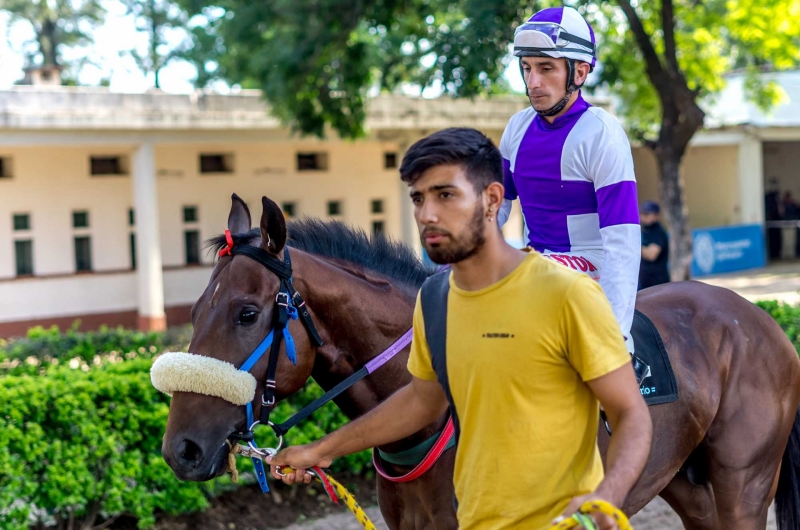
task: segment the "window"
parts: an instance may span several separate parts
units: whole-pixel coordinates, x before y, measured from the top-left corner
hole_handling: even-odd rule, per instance
[[[383,200],[377,199],[371,201],[371,213],[374,214],[382,214],[384,213],[384,209]]]
[[[200,174],[219,173],[233,173],[233,155],[227,154],[200,154]]]
[[[115,175],[125,175],[128,173],[127,168],[127,160],[125,157],[117,156],[90,156],[90,174],[94,176]]]
[[[339,201],[329,201],[327,204],[327,210],[328,216],[337,216],[341,215],[342,211],[341,202]]]
[[[328,157],[327,153],[321,153],[297,153],[297,171],[319,171],[328,169]]]
[[[397,153],[391,152],[385,152],[384,155],[384,169],[392,169],[397,168]]]
[[[281,207],[285,217],[287,218],[291,218],[295,217],[296,213],[296,204],[293,202],[284,202]]]
[[[372,233],[373,235],[378,234],[380,234],[384,233],[385,225],[384,226],[384,221],[373,221],[372,224]]]
[[[18,240],[14,242],[15,247],[16,269],[16,276],[22,276],[33,275],[32,240]]]
[[[0,157],[0,178],[11,178],[11,160],[8,158]]]
[[[129,237],[130,259],[131,269],[134,270],[136,269],[136,237],[135,233],[129,233]]]
[[[183,219],[184,223],[193,223],[198,221],[198,214],[196,206],[184,206],[183,209]]]
[[[89,215],[87,211],[73,211],[73,228],[89,228]]]
[[[200,241],[199,232],[196,230],[187,230],[184,232],[185,244],[185,258],[186,264],[200,264]]]
[[[135,226],[135,213],[133,208],[128,209],[128,220],[129,226]]]
[[[77,236],[74,238],[75,256],[75,267],[77,272],[90,271],[92,270],[91,256],[91,242],[89,236]]]
[[[30,230],[30,214],[13,214],[13,231],[19,231]]]

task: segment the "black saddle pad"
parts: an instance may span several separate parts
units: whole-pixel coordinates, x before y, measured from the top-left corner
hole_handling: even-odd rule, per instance
[[[631,332],[633,337],[635,350],[634,359],[634,367],[637,374],[641,379],[640,390],[648,406],[673,402],[678,399],[678,390],[677,385],[670,361],[659,333],[652,321],[636,309]]]

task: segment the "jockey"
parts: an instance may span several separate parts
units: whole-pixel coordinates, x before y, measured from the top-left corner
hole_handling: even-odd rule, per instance
[[[596,62],[594,31],[573,7],[545,8],[516,29],[513,54],[518,57],[531,106],[512,117],[502,137],[500,148],[504,164],[505,200],[497,219],[501,223],[507,221],[513,199],[519,198],[527,229],[528,245],[548,257],[598,280],[609,301],[624,336],[628,352],[635,351],[630,333],[637,287],[641,240],[634,169],[629,141],[620,124],[604,110],[590,105],[582,98],[580,89]]]

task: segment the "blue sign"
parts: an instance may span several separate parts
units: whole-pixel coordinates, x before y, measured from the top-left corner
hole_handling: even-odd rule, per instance
[[[766,263],[766,257],[763,230],[762,225],[740,225],[715,228],[706,228],[693,230],[693,250],[692,273],[693,277],[764,267]]]

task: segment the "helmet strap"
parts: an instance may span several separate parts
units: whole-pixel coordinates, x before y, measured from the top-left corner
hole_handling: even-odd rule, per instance
[[[579,89],[583,85],[576,85],[574,81],[575,71],[575,61],[572,59],[566,59],[568,68],[568,73],[566,85],[566,94],[563,99],[549,109],[541,110],[534,109],[540,116],[547,117],[551,117],[560,113],[565,108],[574,92]],[[522,69],[520,61],[520,68]],[[532,102],[531,105],[533,107]]]

